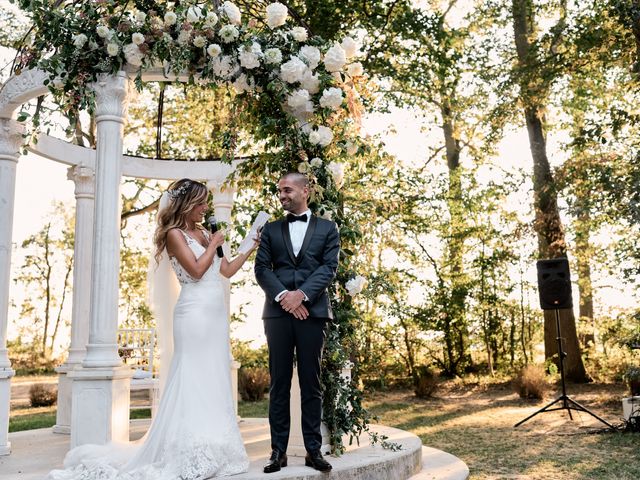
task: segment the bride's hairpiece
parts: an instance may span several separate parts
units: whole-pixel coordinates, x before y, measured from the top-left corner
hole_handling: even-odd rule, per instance
[[[175,199],[181,196],[185,195],[191,184],[190,182],[184,182],[180,187],[168,190],[167,191],[167,192],[172,199]]]

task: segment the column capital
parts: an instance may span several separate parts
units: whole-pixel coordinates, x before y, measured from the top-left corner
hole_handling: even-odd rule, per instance
[[[22,146],[23,142],[24,125],[21,123],[9,118],[0,118],[0,159],[9,160],[17,162],[20,155],[20,147]]]
[[[128,105],[128,96],[130,88],[130,82],[125,72],[121,71],[115,74],[100,74],[97,81],[92,86],[96,94],[96,122],[108,120],[118,122],[124,124],[127,115]]]
[[[74,181],[75,185],[75,189],[74,191],[76,199],[81,198],[89,198],[93,199],[95,195],[95,173],[92,168],[82,165],[76,165],[68,168],[67,175],[68,180]]]
[[[206,184],[208,189],[210,190],[213,196],[213,205],[215,209],[221,208],[224,209],[229,209],[229,214],[233,205],[236,188],[235,184],[227,183],[216,180],[208,180]]]

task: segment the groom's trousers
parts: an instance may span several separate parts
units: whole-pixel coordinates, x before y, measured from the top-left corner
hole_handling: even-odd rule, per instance
[[[310,318],[299,320],[290,315],[280,317],[263,319],[269,352],[270,389],[269,410],[269,418],[272,448],[286,453],[290,429],[290,391],[293,371],[294,351],[296,356],[301,397],[302,433],[306,450],[310,452],[318,451],[322,444],[321,432],[322,400],[320,377],[322,353],[326,331],[327,318]]]

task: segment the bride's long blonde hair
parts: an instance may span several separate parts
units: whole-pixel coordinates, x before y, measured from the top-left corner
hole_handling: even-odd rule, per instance
[[[187,229],[188,225],[186,219],[187,214],[192,211],[194,207],[207,200],[208,196],[208,191],[206,186],[199,182],[184,178],[174,182],[168,187],[167,192],[170,198],[169,204],[159,212],[158,216],[157,225],[154,235],[155,254],[154,257],[158,265],[160,258],[166,246],[167,234],[171,228]],[[205,227],[197,226],[199,229]]]

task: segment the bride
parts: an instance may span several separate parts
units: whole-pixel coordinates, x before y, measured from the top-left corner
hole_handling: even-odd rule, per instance
[[[173,354],[158,410],[146,435],[136,443],[79,446],[68,453],[64,463],[65,469],[51,471],[47,478],[53,480],[105,479],[148,480],[199,479],[237,474],[248,471],[249,462],[237,424],[231,388],[227,316],[221,275],[228,278],[235,274],[259,243],[256,238],[252,249],[230,261],[217,256],[216,249],[224,243],[224,235],[221,231],[211,234],[200,225],[207,210],[208,190],[204,184],[188,179],[182,179],[173,183],[164,195],[161,204],[168,200],[168,205],[160,209],[154,239],[156,263],[166,254],[181,285],[181,291],[173,313]]]

